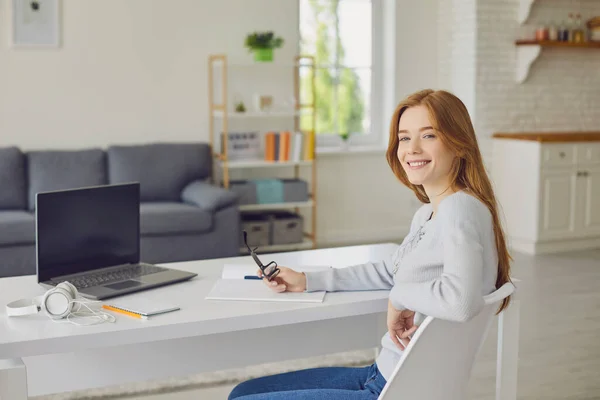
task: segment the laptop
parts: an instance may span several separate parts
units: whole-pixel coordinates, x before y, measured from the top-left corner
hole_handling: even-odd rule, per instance
[[[36,258],[38,283],[47,288],[53,287],[64,281],[74,284],[83,297],[100,300],[187,280],[197,276],[197,274],[145,263],[140,260],[140,183],[125,183],[36,193]]]

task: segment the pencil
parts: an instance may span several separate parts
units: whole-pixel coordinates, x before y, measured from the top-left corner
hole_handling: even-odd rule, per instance
[[[135,313],[120,309],[107,305],[102,305],[102,308],[118,313],[121,313],[129,316],[134,318],[143,319],[148,319],[145,316]]]

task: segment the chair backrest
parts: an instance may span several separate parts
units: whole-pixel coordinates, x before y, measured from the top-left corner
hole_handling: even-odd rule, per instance
[[[512,283],[507,283],[485,298],[485,307],[479,314],[467,322],[454,322],[427,317],[415,334],[379,397],[378,400],[414,399],[425,400],[465,400],[468,384],[476,358],[482,346],[497,310],[502,300],[512,294],[515,288]]]

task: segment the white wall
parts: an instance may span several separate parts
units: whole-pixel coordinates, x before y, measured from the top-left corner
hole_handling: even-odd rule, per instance
[[[438,37],[437,32],[438,20],[437,9],[439,0],[396,0],[396,29],[397,33],[396,40],[397,64],[396,93],[398,101],[407,95],[419,90],[429,88],[438,89]]]
[[[283,14],[295,19],[297,13],[293,3],[269,0],[229,0],[225,2],[204,0],[85,0],[63,0],[63,46],[56,50],[12,50],[7,48],[9,20],[7,10],[9,0],[0,0],[0,24],[3,28],[0,40],[0,64],[4,67],[0,78],[0,145],[17,144],[26,148],[42,148],[98,146],[115,143],[161,140],[207,140],[207,57],[210,52],[246,53],[242,45],[246,33],[257,28],[272,29],[282,34],[288,41],[278,56],[294,55],[297,28],[284,18],[272,18]]]
[[[211,52],[251,58],[243,46],[243,39],[249,31],[271,29],[284,37],[287,44],[276,52],[277,59],[291,58],[296,52],[298,8],[295,0],[230,0],[220,1],[198,0],[62,0],[63,44],[58,50],[12,49],[8,47],[8,0],[0,1],[0,146],[17,145],[24,149],[104,147],[111,144],[163,141],[208,141],[207,57]],[[398,240],[406,233],[416,204],[413,194],[396,181],[384,158],[384,150],[368,153],[318,156],[318,233],[321,244],[338,244]],[[396,101],[412,91],[437,85],[437,59],[436,0],[418,2],[403,0],[396,2],[398,75],[395,83]],[[385,138],[389,124],[389,115],[384,118]]]

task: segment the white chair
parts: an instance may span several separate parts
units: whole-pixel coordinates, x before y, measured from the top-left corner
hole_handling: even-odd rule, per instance
[[[465,400],[467,396],[467,387],[476,358],[482,346],[502,300],[513,293],[515,289],[513,284],[507,283],[493,293],[485,297],[485,307],[477,316],[465,323],[453,322],[427,317],[413,337],[404,354],[377,400],[415,399],[424,400]],[[496,394],[496,399],[516,399],[516,359],[518,339],[518,301],[511,298],[511,305],[500,314],[499,331],[498,364]],[[506,314],[510,311],[512,326],[507,326]],[[507,344],[513,348],[506,348]]]

